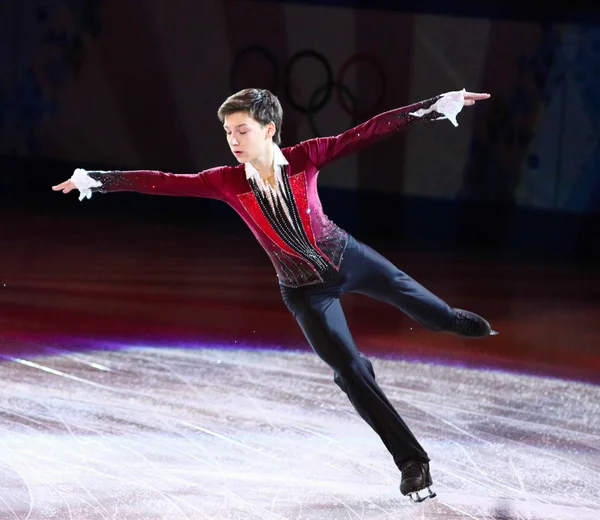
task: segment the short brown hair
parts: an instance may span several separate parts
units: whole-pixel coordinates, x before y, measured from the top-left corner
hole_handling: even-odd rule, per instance
[[[268,90],[264,89],[249,88],[240,91],[228,97],[223,103],[218,110],[218,114],[219,120],[223,123],[226,116],[238,112],[246,112],[254,119],[263,126],[273,121],[276,129],[272,140],[278,145],[281,144],[281,131],[283,115],[283,110],[279,99],[272,93]]]

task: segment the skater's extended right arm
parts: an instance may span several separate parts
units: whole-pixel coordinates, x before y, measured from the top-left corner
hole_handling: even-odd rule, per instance
[[[161,195],[202,197],[222,200],[224,196],[222,174],[225,168],[218,167],[193,174],[178,174],[149,170],[107,171],[76,169],[72,177],[68,180],[52,187],[53,190],[68,193],[74,189],[78,189],[80,193],[79,199],[90,198],[92,193],[97,191],[102,193],[122,191],[130,191],[149,194]]]

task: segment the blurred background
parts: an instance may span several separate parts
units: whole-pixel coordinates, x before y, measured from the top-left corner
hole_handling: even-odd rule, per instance
[[[233,162],[215,112],[226,96],[247,86],[270,88],[280,96],[285,111],[284,146],[318,135],[333,135],[380,112],[460,88],[491,93],[493,99],[461,114],[459,130],[444,122],[418,127],[324,170],[320,180],[330,215],[351,232],[384,235],[389,240],[413,240],[450,246],[469,245],[549,251],[572,255],[599,253],[598,241],[593,238],[600,208],[600,13],[573,2],[542,12],[531,2],[283,1],[173,1],[61,0],[33,1],[3,0],[0,4],[0,152],[2,156],[2,206],[52,210],[66,203],[48,191],[48,185],[64,178],[73,166],[113,169],[152,169],[188,173]],[[146,200],[137,196],[127,202],[141,212],[190,210],[200,218],[212,215],[213,205],[191,200]],[[236,216],[216,208],[219,222]],[[106,210],[95,204],[82,211]]]
[[[200,306],[240,306],[239,320],[222,324],[224,337],[246,338],[254,334],[262,306],[278,309],[287,328],[292,320],[276,301],[279,295],[272,267],[237,215],[222,203],[188,198],[151,197],[134,194],[97,195],[85,202],[50,191],[50,186],[67,179],[76,167],[92,169],[152,169],[173,172],[195,172],[221,164],[234,164],[215,112],[226,96],[244,87],[266,87],[278,94],[284,107],[283,147],[315,136],[336,134],[378,113],[460,88],[492,94],[492,98],[460,113],[458,129],[446,121],[417,125],[363,152],[323,168],[319,179],[325,211],[342,227],[386,253],[444,297],[488,313],[510,333],[504,335],[517,354],[564,367],[564,360],[587,370],[600,368],[597,355],[600,191],[600,9],[573,0],[542,10],[533,2],[361,1],[139,0],[4,0],[0,1],[0,235],[4,331],[65,331],[57,324],[93,303],[103,306],[101,329],[150,331],[164,321],[164,338],[187,329],[196,337],[211,328],[198,317]],[[185,306],[166,319],[165,293],[136,311],[124,305],[144,283],[190,296]],[[349,305],[351,319],[362,324],[365,338],[386,330],[393,336],[401,326],[395,318],[382,325],[383,307]],[[98,314],[88,309],[88,328],[77,320],[81,335],[98,335]],[[209,259],[222,270],[185,271]],[[575,360],[569,357],[574,337],[583,356]],[[303,342],[298,331],[292,343]],[[496,355],[508,356],[498,345]]]

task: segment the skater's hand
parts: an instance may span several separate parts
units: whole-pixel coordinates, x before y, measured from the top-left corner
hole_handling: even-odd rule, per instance
[[[490,94],[484,93],[477,93],[465,92],[464,95],[464,106],[469,106],[473,105],[478,101],[487,99],[491,97]]]
[[[81,201],[86,198],[90,200],[94,188],[98,188],[102,186],[101,182],[88,175],[88,171],[81,168],[77,168],[70,179],[52,187],[53,191],[61,191],[66,194],[75,189],[79,190],[79,200]]]
[[[52,187],[53,192],[54,191],[61,191],[66,194],[76,188],[75,184],[70,180],[66,181]]]

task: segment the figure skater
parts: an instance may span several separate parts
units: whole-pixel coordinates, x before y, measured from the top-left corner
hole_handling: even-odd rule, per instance
[[[218,110],[228,144],[239,164],[235,166],[222,166],[191,174],[177,174],[145,170],[119,171],[89,171],[77,169],[69,180],[54,186],[53,190],[67,193],[78,188],[79,199],[90,198],[93,192],[133,191],[147,194],[214,198],[226,202],[241,216],[265,250],[274,265],[284,302],[295,318],[314,351],[333,371],[335,383],[344,391],[357,412],[381,438],[401,473],[400,492],[418,502],[434,496],[427,454],[376,382],[372,364],[357,348],[347,324],[340,302],[341,295],[348,292],[364,294],[394,306],[428,329],[469,337],[484,337],[494,333],[486,320],[474,313],[451,307],[375,251],[336,225],[324,214],[318,193],[317,182],[319,170],[332,161],[363,149],[413,124],[448,118],[457,127],[456,117],[463,107],[487,99],[490,95],[460,91],[450,92],[404,107],[385,112],[336,136],[310,139],[293,146],[280,149],[283,112],[278,98],[266,89],[245,89],[228,97]]]

